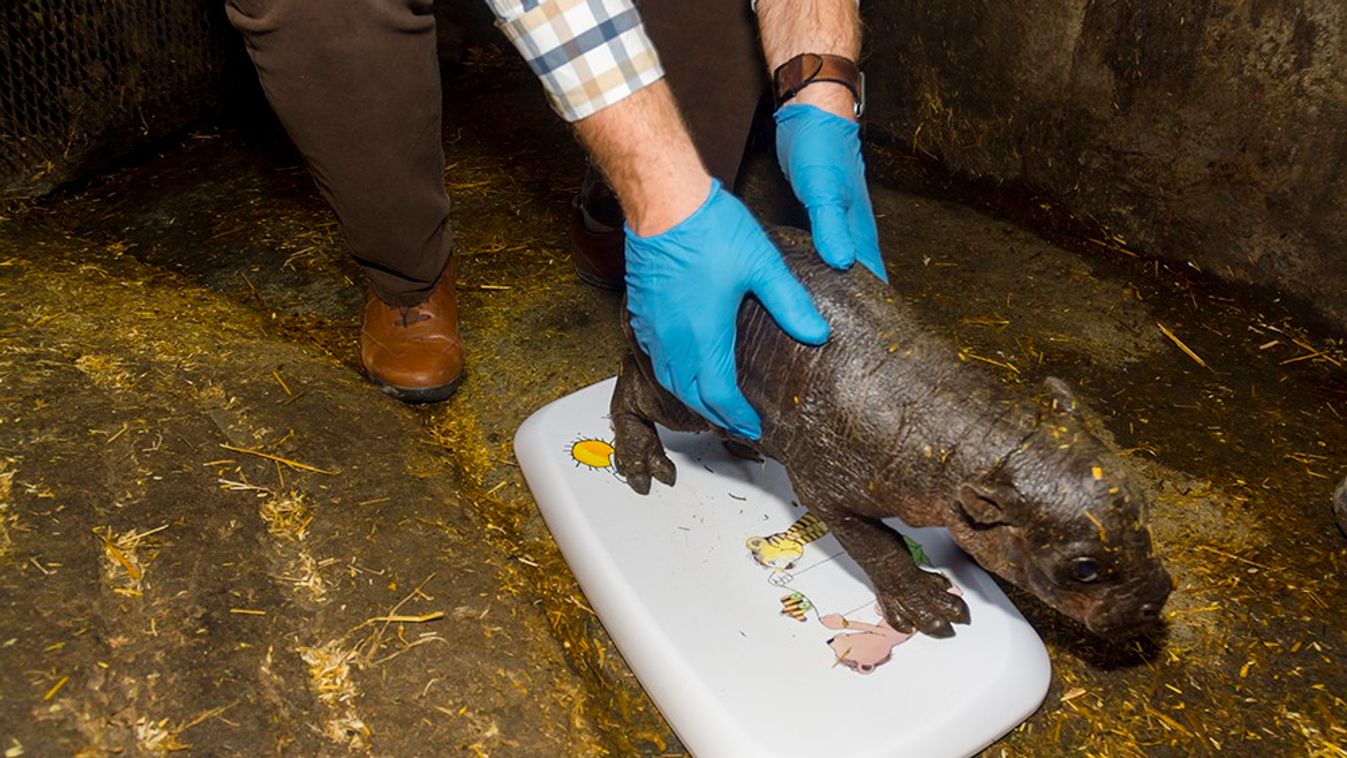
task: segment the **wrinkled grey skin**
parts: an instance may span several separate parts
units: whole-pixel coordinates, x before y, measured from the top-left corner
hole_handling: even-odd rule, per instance
[[[784,464],[799,501],[820,517],[874,584],[888,623],[896,629],[947,637],[954,623],[969,623],[967,604],[947,591],[947,578],[918,568],[898,535],[878,520],[895,515],[914,526],[941,526],[986,569],[1023,588],[1100,635],[1129,631],[1157,618],[1173,583],[1152,550],[1143,497],[1115,455],[1086,430],[1074,400],[1060,381],[1049,380],[1038,397],[1016,396],[977,366],[958,360],[956,346],[925,329],[890,289],[859,266],[840,273],[820,262],[805,232],[780,229],[772,234],[789,267],[808,289],[833,330],[829,342],[813,349],[786,337],[756,301],[748,300],[739,312],[737,358],[741,388],[762,417],[763,435],[757,442],[734,441]],[[673,486],[676,472],[655,431],[654,422],[681,432],[712,428],[653,381],[648,359],[636,348],[625,358],[611,405],[617,469],[637,493],[648,493],[652,478]]]
[[[1334,511],[1337,522],[1344,535],[1347,535],[1347,478],[1344,479],[1337,488],[1334,495]]]

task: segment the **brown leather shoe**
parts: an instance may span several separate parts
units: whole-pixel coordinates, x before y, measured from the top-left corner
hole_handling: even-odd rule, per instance
[[[461,381],[465,359],[464,344],[458,332],[453,264],[451,263],[435,286],[426,302],[415,306],[403,307],[386,305],[370,290],[365,303],[360,344],[362,361],[368,378],[384,392],[406,403],[438,402],[450,396]]]
[[[593,231],[586,222],[578,198],[572,202],[570,231],[572,261],[578,277],[587,284],[606,289],[619,290],[624,287],[625,263],[625,236],[623,230],[619,228],[606,231]]]

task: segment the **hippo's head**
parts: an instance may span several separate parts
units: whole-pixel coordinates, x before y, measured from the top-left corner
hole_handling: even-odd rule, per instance
[[[958,487],[949,528],[957,543],[987,569],[1026,590],[1097,634],[1127,633],[1156,620],[1172,588],[1172,579],[1154,553],[1146,519],[1147,502],[1118,459],[1086,429],[1073,398],[1059,381],[1048,380],[1052,398],[1025,430],[1024,439],[985,473]]]

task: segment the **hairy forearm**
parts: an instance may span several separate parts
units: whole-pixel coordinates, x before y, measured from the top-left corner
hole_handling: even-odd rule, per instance
[[[861,39],[858,9],[856,0],[759,0],[757,10],[764,52],[769,69],[773,70],[794,56],[807,52],[838,55],[854,59],[859,55]]]
[[[759,0],[757,11],[763,48],[769,71],[773,71],[788,60],[802,53],[832,54],[858,60],[861,44],[861,31],[857,0]],[[844,117],[853,118],[853,96],[844,86],[830,83],[818,83],[805,88],[790,102],[802,104],[812,104]]]
[[[690,215],[706,199],[710,186],[710,179],[684,126],[667,85],[660,80],[574,124],[577,132],[618,196],[629,224],[638,235],[649,236],[664,232]]]

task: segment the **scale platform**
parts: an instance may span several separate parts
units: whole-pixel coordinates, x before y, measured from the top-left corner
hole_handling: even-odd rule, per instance
[[[971,755],[1015,727],[1039,706],[1050,684],[1050,662],[1041,640],[993,581],[938,528],[915,529],[893,522],[932,568],[948,576],[970,606],[972,622],[947,639],[903,635],[882,624],[868,580],[821,525],[795,502],[784,468],[774,462],[756,462],[730,456],[715,435],[659,432],[677,469],[676,487],[654,482],[649,496],[634,494],[613,469],[608,406],[615,380],[610,379],[555,401],[535,413],[520,427],[513,444],[526,480],[555,539],[599,617],[636,675],[686,747],[698,758],[941,756]]]

